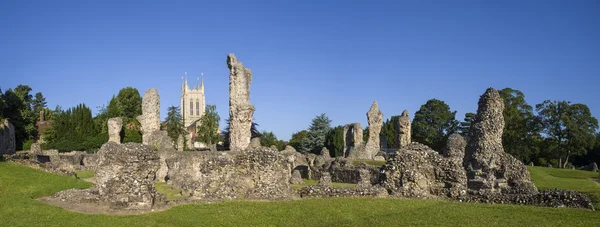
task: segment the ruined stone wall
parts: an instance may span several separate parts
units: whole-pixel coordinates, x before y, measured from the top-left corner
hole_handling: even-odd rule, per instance
[[[120,133],[122,129],[123,124],[123,120],[120,116],[116,118],[112,118],[108,119],[108,124],[107,122],[108,128],[109,140],[107,141],[114,142],[120,144],[121,142],[121,138]]]
[[[160,98],[158,92],[156,88],[152,88],[146,91],[142,99],[142,115],[138,116],[137,119],[141,124],[142,138],[143,144],[147,145],[151,144],[149,138],[152,133],[160,130]]]
[[[406,110],[405,109],[399,119],[398,124],[396,129],[397,133],[396,143],[401,147],[408,145],[411,143],[411,123],[408,111]]]
[[[6,118],[0,125],[0,155],[4,155],[4,154],[8,155],[15,154],[16,150],[15,129],[13,125]]]
[[[174,157],[167,159],[168,169],[167,183],[177,189],[181,189],[185,195],[190,195],[193,199],[210,200],[235,199],[265,199],[269,200],[290,198],[292,194],[290,183],[291,172],[286,157],[276,152],[267,152],[252,150],[246,151],[233,151],[225,153],[202,152],[204,151],[176,153]]]
[[[380,134],[383,123],[383,113],[379,109],[377,101],[374,101],[370,109],[367,113],[367,117],[369,126],[369,137],[367,142],[365,146],[365,151],[364,156],[358,158],[365,159],[373,159],[376,154],[380,151]]]
[[[230,71],[229,95],[230,135],[230,150],[235,151],[245,150],[249,146],[251,137],[251,126],[255,107],[250,102],[250,86],[252,79],[252,74],[251,70],[243,66],[242,62],[239,62],[234,54],[229,54],[227,60],[227,64]]]
[[[504,125],[503,111],[504,109],[504,103],[497,90],[489,87],[479,100],[477,114],[473,120],[470,130],[470,138],[467,146],[465,158],[463,164],[468,174],[468,186],[470,190],[479,191],[485,191],[491,193],[537,193],[537,189],[531,181],[531,177],[524,164],[509,154],[504,152],[502,142],[502,136]]]

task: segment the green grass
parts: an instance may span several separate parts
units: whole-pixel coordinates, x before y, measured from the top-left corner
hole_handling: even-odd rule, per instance
[[[598,172],[566,169],[551,168],[532,166],[527,166],[528,169],[531,174],[532,179],[534,183],[539,190],[552,189],[566,189],[579,191],[589,195],[596,208],[600,210],[600,185],[591,179],[597,179],[599,174]]]
[[[366,163],[367,164],[375,166],[379,166],[379,167],[384,165],[387,162],[385,161],[369,160],[353,160],[353,165],[355,165],[355,166],[362,162]]]
[[[186,196],[181,195],[181,190],[174,189],[169,185],[165,183],[167,182],[156,182],[155,185],[156,189],[159,193],[164,194],[167,196],[167,200],[175,200],[183,198],[186,198]]]
[[[77,177],[83,179],[85,179],[93,177],[95,173],[93,172],[95,171],[79,171],[77,172],[76,173]]]
[[[317,180],[313,180],[303,179],[304,183],[305,184],[292,184],[292,189],[297,190],[301,189],[303,187],[313,185],[317,185],[318,183],[318,181]],[[332,182],[332,186],[335,188],[355,188],[356,186],[356,184]]]
[[[307,199],[292,201],[262,202],[250,201],[235,201],[207,204],[193,204],[174,207],[165,211],[136,215],[123,215],[119,216],[82,214],[69,211],[31,199],[49,195],[68,188],[86,188],[92,184],[75,178],[56,175],[10,163],[1,162],[0,170],[0,226],[225,226],[400,226],[566,226],[597,226],[600,221],[599,212],[577,209],[560,208],[562,209],[511,205],[464,203],[450,201],[406,199],[349,198]]]

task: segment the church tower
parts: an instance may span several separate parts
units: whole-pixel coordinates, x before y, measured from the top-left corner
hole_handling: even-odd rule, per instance
[[[204,86],[203,73],[202,75],[201,82],[199,78],[194,88],[190,89],[187,78],[187,72],[186,72],[182,82],[181,95],[181,113],[184,123],[184,127],[188,127],[198,120],[204,115],[205,109],[205,101]]]

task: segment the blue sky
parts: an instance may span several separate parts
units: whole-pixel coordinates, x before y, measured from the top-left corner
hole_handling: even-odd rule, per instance
[[[312,118],[324,112],[333,120],[333,126],[354,122],[367,126],[366,113],[374,100],[378,101],[385,118],[399,114],[406,108],[413,115],[429,98],[441,99],[458,111],[457,118],[461,121],[465,113],[476,111],[477,100],[487,87],[502,88],[509,87],[523,91],[529,104],[534,105],[548,99],[587,104],[596,118],[600,117],[599,85],[600,71],[600,1],[591,0],[563,1],[274,1],[137,1],[124,3],[118,1],[0,1],[0,85],[4,90],[25,83],[44,94],[51,109],[60,104],[64,109],[83,102],[97,112],[96,107],[103,105],[124,86],[136,87],[142,95],[149,88],[156,87],[161,97],[161,114],[164,119],[168,105],[179,105],[181,78],[186,71],[192,81],[204,72],[207,104],[215,104],[222,120],[228,117],[228,72],[225,55],[232,52],[252,71],[251,102],[256,107],[255,120],[262,130],[272,131],[281,139],[289,139],[292,133],[307,128]]]

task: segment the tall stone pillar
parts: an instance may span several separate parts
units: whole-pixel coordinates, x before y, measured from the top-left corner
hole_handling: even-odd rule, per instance
[[[411,142],[411,123],[408,111],[406,110],[405,109],[399,119],[397,130],[397,136],[396,141],[400,148],[404,146],[409,145]]]
[[[121,139],[120,134],[123,124],[123,119],[119,117],[115,117],[117,118],[111,118],[109,119],[107,124],[108,126],[109,142],[115,142],[118,144],[120,144]]]
[[[243,66],[242,62],[239,62],[234,54],[229,54],[227,58],[227,64],[230,71],[229,80],[230,78],[229,91],[230,136],[230,150],[243,150],[247,149],[250,143],[251,135],[251,128],[253,115],[255,108],[250,102],[250,86],[252,79],[252,74],[251,70]]]
[[[383,123],[383,113],[379,109],[377,101],[374,101],[369,111],[366,113],[369,126],[368,125],[369,133],[369,137],[365,147],[365,152],[371,160],[380,150],[380,134]]]
[[[160,130],[160,98],[158,92],[156,88],[151,88],[145,92],[142,101],[142,114],[136,118],[141,124],[142,138],[142,143],[146,145],[151,145],[149,140],[152,133]]]

